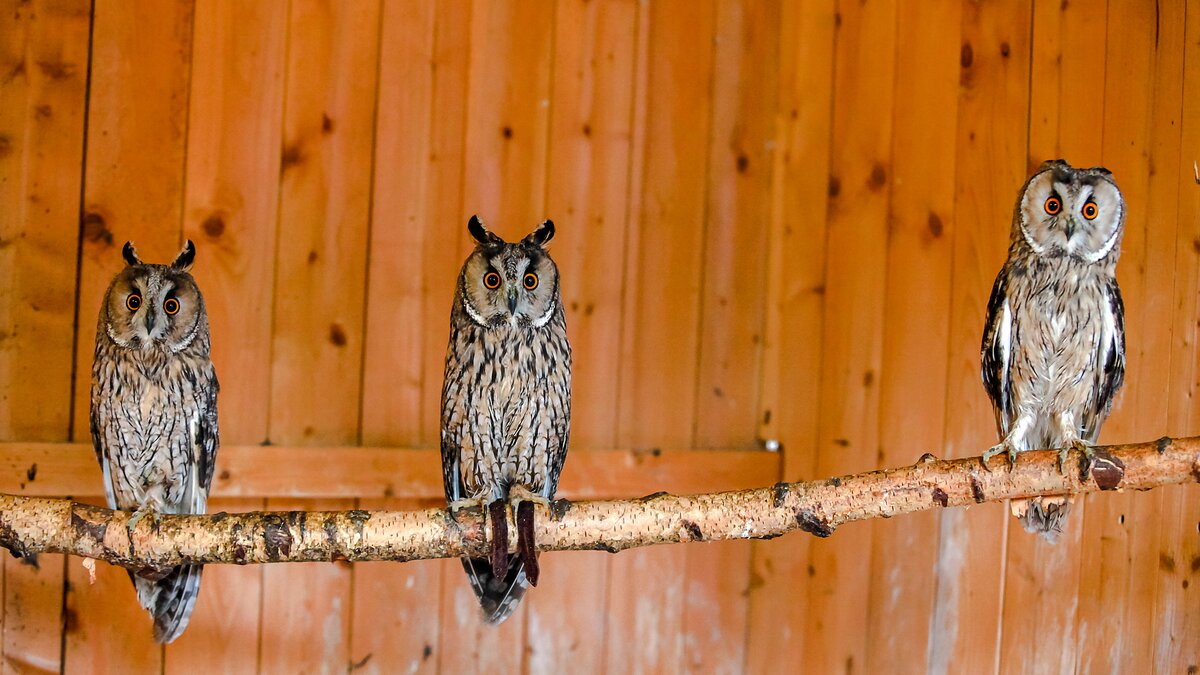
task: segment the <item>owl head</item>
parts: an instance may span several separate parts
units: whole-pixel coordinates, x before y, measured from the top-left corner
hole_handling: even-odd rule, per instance
[[[1014,239],[1018,236],[1039,256],[1070,256],[1084,262],[1095,263],[1108,258],[1114,263],[1119,254],[1125,208],[1123,197],[1107,169],[1100,167],[1077,169],[1062,160],[1053,160],[1043,164],[1022,189],[1016,209]]]
[[[114,278],[107,291],[100,315],[100,333],[122,348],[133,350],[163,350],[175,353],[187,348],[207,326],[204,302],[197,285],[189,272],[195,257],[195,248],[190,239],[173,262],[168,265],[148,264],[140,260],[131,242],[126,242],[122,251],[126,266]]]
[[[466,317],[477,325],[490,328],[503,326],[539,328],[546,325],[560,310],[558,270],[545,246],[555,234],[555,225],[548,219],[517,243],[509,243],[488,230],[478,216],[471,216],[467,229],[478,244],[464,264],[459,279],[458,300]]]

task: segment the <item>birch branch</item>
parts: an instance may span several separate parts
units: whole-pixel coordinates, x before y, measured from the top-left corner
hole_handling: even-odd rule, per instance
[[[799,529],[825,538],[844,523],[945,507],[956,507],[1040,495],[1078,494],[1106,490],[1146,490],[1170,484],[1200,481],[1200,437],[1096,448],[1096,463],[1083,474],[1080,453],[1071,452],[1065,474],[1058,472],[1056,451],[1022,453],[1012,472],[1000,456],[985,467],[978,457],[943,461],[926,454],[912,466],[815,481],[777,484],[766,488],[687,496],[660,493],[638,499],[571,502],[563,498],[536,509],[535,532],[538,550],[602,550],[615,552],[634,547],[683,542],[776,537]],[[0,544],[19,555],[43,552],[66,553],[105,561],[151,577],[179,564],[407,560],[489,555],[483,510],[469,507],[452,516],[444,508],[420,511],[258,512],[178,516],[146,516],[129,528],[131,514],[65,500],[0,495]]]

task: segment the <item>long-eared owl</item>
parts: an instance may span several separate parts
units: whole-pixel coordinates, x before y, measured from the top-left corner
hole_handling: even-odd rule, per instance
[[[565,458],[569,431],[571,355],[560,294],[558,270],[545,247],[556,231],[549,219],[521,241],[510,244],[491,232],[474,216],[467,226],[477,245],[464,264],[457,280],[442,396],[441,443],[445,493],[452,510],[469,503],[485,507],[494,545],[489,559],[463,559],[463,564],[487,621],[498,624],[514,610],[529,584],[537,584],[538,566],[533,531],[533,503],[553,499]],[[508,554],[508,509],[516,519],[518,554]]]
[[[205,512],[219,442],[216,403],[218,383],[210,357],[210,336],[204,302],[199,289],[189,271],[196,255],[191,240],[170,265],[143,264],[131,243],[124,244],[123,253],[127,266],[112,279],[99,313],[92,379],[90,426],[94,446],[102,471],[109,508],[137,511],[132,522],[149,513],[186,514]],[[152,614],[154,639],[165,644],[177,638],[187,625],[199,591],[201,566],[186,564],[154,580],[131,575],[140,604]]]
[[[984,459],[1007,452],[1011,466],[1020,451],[1048,448],[1060,448],[1060,470],[1071,448],[1079,448],[1090,461],[1093,445],[1123,381],[1125,366],[1124,306],[1115,275],[1122,237],[1125,208],[1123,198],[1109,171],[1102,168],[1075,169],[1061,159],[1044,163],[1022,188],[1015,208],[1008,259],[998,274],[990,298],[982,346],[982,378],[993,405],[1001,443],[984,453]],[[1063,497],[1013,501],[1013,510],[1027,531],[1040,533],[1050,542],[1056,541],[1070,506]]]

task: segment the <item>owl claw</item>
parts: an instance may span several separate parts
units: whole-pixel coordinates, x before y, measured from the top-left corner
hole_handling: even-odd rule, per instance
[[[1094,460],[1095,454],[1093,445],[1080,439],[1075,439],[1066,446],[1059,450],[1059,470],[1061,474],[1066,474],[1066,464],[1069,454],[1072,449],[1077,450],[1082,454],[1083,458],[1080,465],[1080,472],[1081,480],[1085,480],[1090,470]]]
[[[1017,451],[1015,446],[1006,439],[1006,440],[984,451],[981,458],[984,468],[990,472],[991,470],[988,465],[988,461],[999,454],[1006,453],[1008,457],[1009,470],[1012,471],[1015,466]]]
[[[508,570],[508,540],[506,502],[499,498],[488,505],[488,513],[492,529],[492,548],[490,557],[493,576],[498,579],[504,579]]]
[[[518,535],[518,551],[525,570],[526,577],[532,586],[536,586],[539,578],[539,568],[534,533],[534,505],[532,501],[523,501],[518,503],[516,516]]]

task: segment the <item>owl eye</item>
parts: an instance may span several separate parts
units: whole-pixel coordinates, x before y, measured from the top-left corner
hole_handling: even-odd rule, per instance
[[[1093,201],[1088,201],[1084,206],[1082,210],[1083,216],[1088,220],[1094,220],[1098,215],[1099,209],[1097,204]]]
[[[533,273],[526,273],[523,278],[523,282],[524,288],[531,291],[537,288],[539,281],[537,275]]]
[[[169,315],[174,315],[180,310],[180,302],[175,298],[167,298],[164,302],[164,311]]]
[[[499,288],[501,281],[500,275],[493,271],[485,274],[483,278],[483,282],[486,288],[493,290]]]
[[[126,304],[127,308],[131,311],[136,312],[140,307],[142,300],[141,296],[136,293],[132,293],[127,297]]]
[[[1056,196],[1051,196],[1046,201],[1044,207],[1046,213],[1052,216],[1056,215],[1061,212],[1062,206],[1060,199]]]

